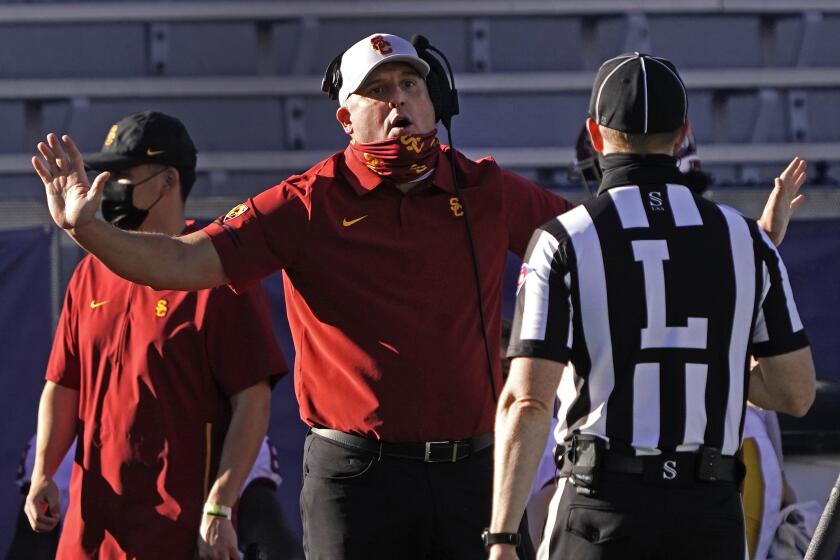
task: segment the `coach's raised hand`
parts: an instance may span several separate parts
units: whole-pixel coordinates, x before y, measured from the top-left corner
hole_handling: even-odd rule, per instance
[[[110,173],[105,172],[98,175],[92,184],[89,183],[85,170],[82,156],[71,138],[65,134],[61,139],[55,134],[49,133],[45,142],[41,142],[36,146],[41,157],[36,156],[32,157],[32,165],[44,184],[50,213],[56,224],[63,229],[71,232],[93,222],[100,202],[102,188]]]

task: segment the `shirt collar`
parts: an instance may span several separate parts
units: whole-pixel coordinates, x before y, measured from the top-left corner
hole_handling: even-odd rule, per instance
[[[353,157],[349,144],[344,152],[339,169],[342,174],[359,196],[365,195],[383,183],[382,177],[373,172],[360,162]]]
[[[359,196],[367,194],[386,182],[381,176],[375,173],[353,157],[349,145],[344,151],[339,167],[340,172]],[[433,173],[430,179],[431,184],[449,193],[455,192],[452,180],[451,166],[448,157],[449,147],[441,146],[441,150]],[[421,187],[419,184],[416,188]]]
[[[598,195],[602,194],[610,188],[627,185],[670,183],[684,184],[684,179],[677,166],[677,158],[663,154],[622,154],[599,155],[599,162],[603,173]]]

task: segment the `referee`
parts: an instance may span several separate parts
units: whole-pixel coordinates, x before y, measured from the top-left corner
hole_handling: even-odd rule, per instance
[[[484,537],[494,559],[517,557],[509,543],[518,540],[515,533],[547,434],[555,391],[560,399],[556,434],[561,482],[550,506],[541,558],[579,560],[621,558],[744,559],[744,523],[738,488],[744,469],[736,457],[741,442],[745,401],[801,417],[814,399],[815,378],[810,348],[794,303],[786,270],[773,244],[755,223],[732,210],[693,195],[682,183],[673,154],[688,129],[686,91],[674,65],[665,59],[634,53],[607,60],[599,69],[592,94],[587,128],[604,170],[598,196],[536,230],[520,273],[517,308],[509,353],[514,359],[497,415],[494,508],[491,525]],[[776,181],[776,192],[795,193],[804,180],[805,162],[796,158]],[[751,354],[760,366],[749,371]]]

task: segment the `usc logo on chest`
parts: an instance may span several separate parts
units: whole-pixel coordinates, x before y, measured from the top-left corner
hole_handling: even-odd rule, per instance
[[[165,299],[161,299],[157,301],[155,308],[155,317],[162,318],[166,316],[168,312],[168,301]]]

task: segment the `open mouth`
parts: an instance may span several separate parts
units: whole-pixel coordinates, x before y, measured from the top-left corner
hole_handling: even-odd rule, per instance
[[[398,135],[403,132],[403,130],[411,125],[412,121],[408,118],[404,116],[400,116],[395,118],[390,127],[389,136],[394,136]]]

